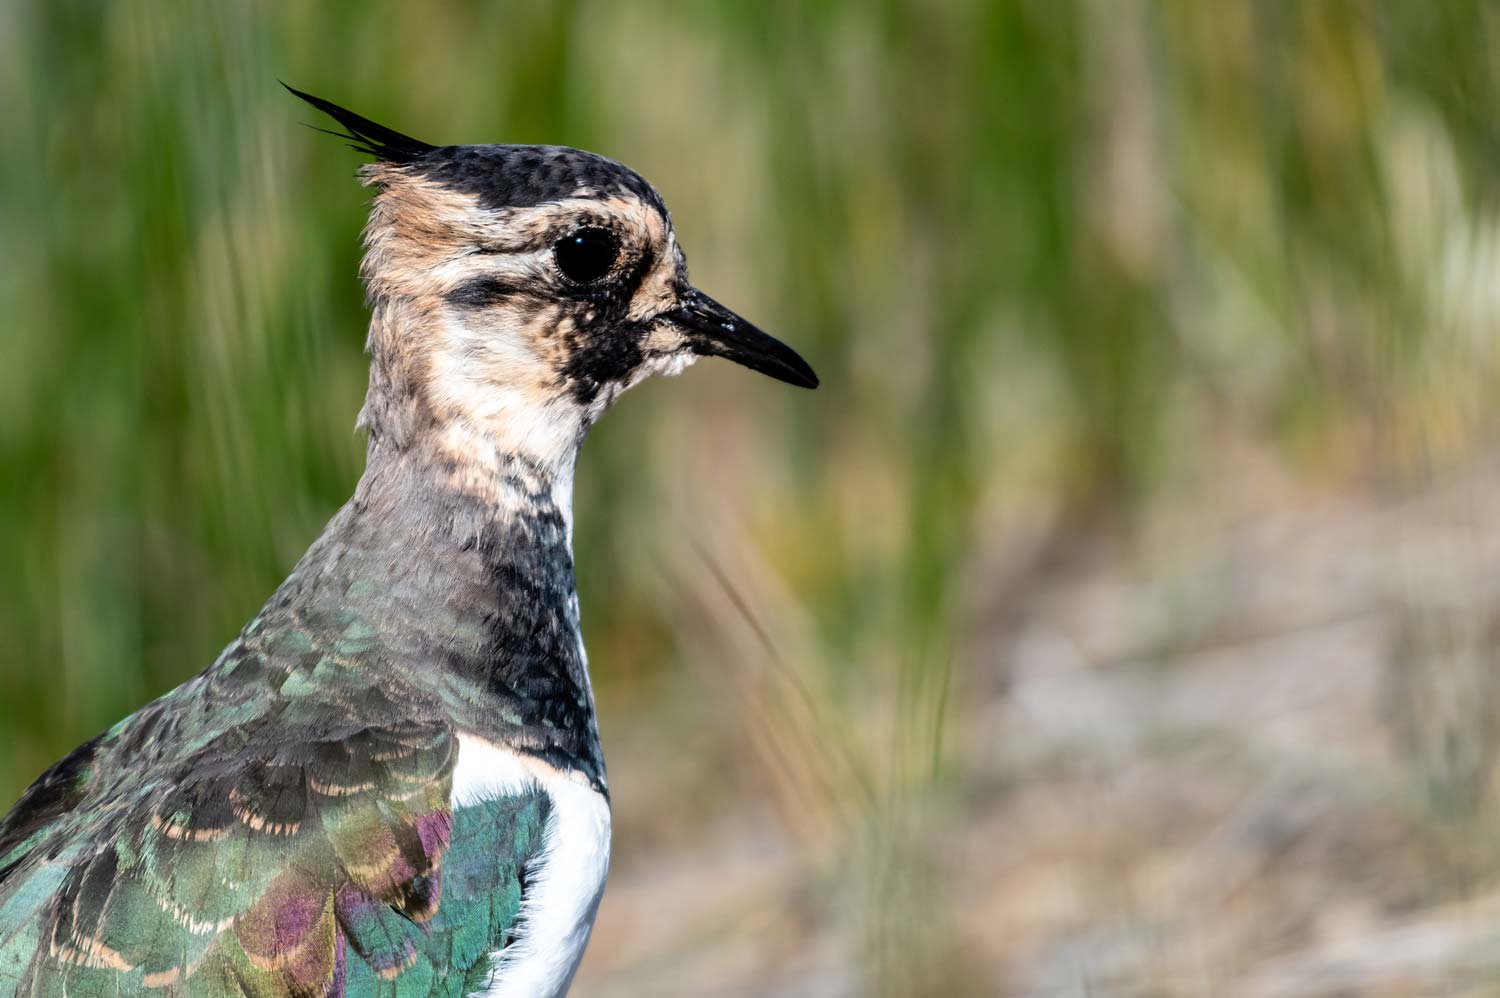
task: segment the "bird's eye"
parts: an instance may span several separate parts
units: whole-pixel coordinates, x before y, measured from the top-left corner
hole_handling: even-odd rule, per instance
[[[610,270],[618,256],[619,244],[614,234],[607,230],[599,228],[584,228],[575,231],[559,240],[554,247],[554,255],[558,268],[569,280],[582,284],[594,283],[604,277]]]

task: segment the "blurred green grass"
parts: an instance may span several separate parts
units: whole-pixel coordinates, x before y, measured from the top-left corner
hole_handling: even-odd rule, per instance
[[[607,742],[644,718],[681,718],[683,685],[720,681],[693,659],[718,654],[710,624],[685,611],[684,582],[760,570],[784,608],[765,624],[810,692],[776,686],[764,751],[837,757],[819,779],[771,775],[793,827],[857,784],[852,809],[872,824],[873,894],[941,891],[900,857],[922,852],[918,801],[950,798],[965,766],[943,718],[992,680],[968,639],[1003,614],[999,539],[1030,531],[1053,545],[1122,534],[1213,466],[1226,439],[1255,439],[1312,481],[1385,480],[1465,458],[1497,427],[1494,275],[1500,158],[1500,9],[1490,2],[1004,2],[458,3],[187,4],[15,2],[0,9],[0,299],[6,329],[0,405],[0,798],[9,799],[58,755],[202,667],[257,607],[353,487],[363,455],[351,425],[363,393],[365,315],[355,274],[365,195],[352,180],[358,157],[297,123],[312,117],[275,84],[280,78],[431,141],[557,142],[594,149],[632,164],[666,194],[699,284],[802,349],[824,378],[819,394],[800,397],[716,364],[635,392],[593,433],[581,462],[575,547]],[[869,951],[906,962],[879,972],[895,994],[950,975],[936,922],[872,920]]]

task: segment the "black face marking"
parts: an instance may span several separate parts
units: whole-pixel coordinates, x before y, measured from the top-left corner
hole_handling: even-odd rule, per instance
[[[526,207],[573,197],[585,191],[598,198],[627,192],[666,214],[665,208],[658,194],[644,179],[624,165],[598,155],[563,146],[488,145],[466,145],[439,147],[414,162],[415,173],[454,190],[475,195],[484,208]]]
[[[479,309],[489,307],[514,298],[519,295],[534,295],[534,291],[517,282],[493,275],[485,275],[469,279],[445,294],[444,299],[451,304],[464,308]]]
[[[613,328],[603,335],[585,335],[571,345],[560,373],[574,401],[583,406],[591,404],[606,384],[623,381],[646,360],[642,344],[648,330],[644,325],[631,323]]]
[[[596,286],[575,287],[575,296],[587,307],[575,309],[574,326],[566,341],[565,358],[558,372],[572,399],[582,406],[589,406],[607,384],[625,381],[646,359],[642,345],[649,331],[649,324],[625,321],[631,298],[656,259],[653,248],[636,246],[626,250],[619,266],[622,275],[616,280]],[[584,312],[593,311],[591,320]]]

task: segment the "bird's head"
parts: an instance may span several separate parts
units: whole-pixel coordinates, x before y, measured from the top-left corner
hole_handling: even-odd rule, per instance
[[[691,286],[669,213],[655,189],[631,169],[602,156],[558,146],[494,145],[433,146],[408,137],[314,96],[292,90],[343,126],[352,145],[375,158],[360,174],[375,190],[362,271],[375,311],[370,337],[371,391],[361,418],[372,434],[401,448],[418,435],[447,435],[456,448],[479,435],[547,461],[568,459],[584,431],[620,393],[653,373],[676,374],[700,356],[720,356],[799,387],[816,387],[816,374],[793,350]]]

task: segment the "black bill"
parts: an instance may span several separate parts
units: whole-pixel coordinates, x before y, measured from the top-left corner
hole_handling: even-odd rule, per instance
[[[814,371],[795,351],[712,299],[696,290],[689,290],[681,298],[677,307],[660,315],[661,319],[671,322],[683,331],[692,350],[701,355],[722,357],[779,380],[803,388],[817,388],[819,381]]]

